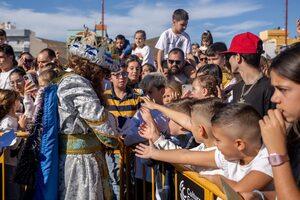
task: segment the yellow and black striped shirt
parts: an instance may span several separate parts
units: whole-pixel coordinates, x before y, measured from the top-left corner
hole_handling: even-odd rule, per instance
[[[140,95],[136,93],[133,89],[129,88],[126,89],[126,95],[121,99],[116,96],[114,91],[113,88],[112,89],[106,90],[104,93],[106,101],[106,109],[117,118],[118,118],[119,124],[121,128],[127,118],[133,117],[136,112],[140,107]]]

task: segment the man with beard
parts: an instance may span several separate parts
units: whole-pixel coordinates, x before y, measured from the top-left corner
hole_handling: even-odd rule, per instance
[[[168,75],[168,79],[173,79],[181,83],[182,84],[187,84],[189,81],[189,77],[186,76],[183,71],[184,65],[185,67],[184,53],[181,49],[177,48],[174,48],[169,52],[168,57],[168,68],[169,70]]]

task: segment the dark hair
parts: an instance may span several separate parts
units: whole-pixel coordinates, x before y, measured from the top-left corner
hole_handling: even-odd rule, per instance
[[[137,62],[141,68],[141,62],[138,56],[134,55],[130,55],[126,60],[125,62],[126,68],[129,64],[129,63],[133,62]]]
[[[202,41],[205,40],[209,42],[211,43],[209,44],[213,44],[213,38],[211,32],[208,30],[207,30],[203,32],[201,36],[201,45],[203,45]]]
[[[239,134],[242,134],[244,138],[245,137],[258,137],[256,136],[261,134],[260,133],[259,121],[261,118],[260,114],[251,106],[247,104],[236,103],[232,104],[229,104],[219,109],[211,119],[212,125],[222,125],[220,126],[232,125],[237,126],[241,128],[241,131],[239,131]],[[250,134],[253,133],[255,134]]]
[[[22,68],[20,67],[18,67],[14,69],[10,74],[10,76],[13,74],[17,74],[23,77],[24,76],[26,75],[26,71]]]
[[[220,67],[218,65],[214,64],[205,64],[204,66],[198,69],[197,74],[199,73],[203,73],[203,75],[212,75],[217,81],[217,82],[219,86],[222,82],[222,71]]]
[[[116,40],[124,40],[125,42],[125,36],[120,34],[116,36],[115,39]]]
[[[56,54],[55,51],[49,48],[46,48],[42,50],[41,49],[40,54],[43,53],[47,53],[49,59],[51,60],[56,58]]]
[[[33,58],[34,58],[30,52],[22,52],[19,56],[20,59],[23,55],[28,55]]]
[[[3,44],[1,45],[0,46],[0,52],[2,52],[8,56],[12,56],[13,57],[12,62],[13,60],[13,65],[17,66],[16,65],[18,64],[15,57],[14,51],[12,47],[13,46],[11,46],[7,44]]]
[[[300,42],[293,44],[290,48],[289,48],[282,52],[274,58],[272,62],[270,67],[270,71],[273,71],[282,76],[297,83],[298,84],[300,84]]]
[[[143,30],[138,30],[136,31],[134,36],[139,33],[142,34],[143,38],[146,39],[146,32]]]
[[[173,20],[178,21],[185,20],[183,21],[188,21],[189,19],[189,17],[188,12],[187,12],[183,9],[178,9],[174,11],[172,17]]]
[[[205,53],[208,56],[215,56],[221,52],[227,51],[227,47],[225,43],[221,42],[216,42],[212,44],[211,44],[207,49]]]
[[[178,48],[175,48],[171,49],[171,50],[168,54],[168,55],[173,54],[178,54],[179,53],[184,61],[184,53],[182,49]]]
[[[142,64],[142,68],[146,66],[148,66],[150,72],[155,72],[156,70],[155,66],[149,63],[145,63],[143,66]]]
[[[4,37],[8,36],[6,34],[6,31],[3,29],[0,29],[0,36]]]
[[[198,49],[200,47],[198,43],[194,43],[190,46],[197,46]]]
[[[260,64],[261,54],[240,54],[242,58],[243,58],[246,63],[258,69],[260,69]]]
[[[141,81],[139,85],[139,87],[144,91],[149,91],[154,87],[158,89],[158,90],[166,87],[166,79],[161,73],[157,72],[154,72],[147,74]]]

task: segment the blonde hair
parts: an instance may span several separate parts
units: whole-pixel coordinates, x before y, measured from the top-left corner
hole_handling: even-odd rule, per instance
[[[58,76],[57,72],[53,69],[48,69],[40,73],[38,80],[39,78],[39,84],[41,85],[40,81],[42,81],[44,84],[45,82],[44,86],[50,84],[53,80],[54,79]]]
[[[0,89],[0,120],[2,120],[10,111],[13,107],[15,102],[19,97],[19,94],[16,92],[12,90],[6,90]]]

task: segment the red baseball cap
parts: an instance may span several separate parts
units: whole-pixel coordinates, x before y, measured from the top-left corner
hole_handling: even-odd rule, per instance
[[[230,49],[229,47],[228,51],[220,52],[223,54],[237,54],[235,53],[244,54],[251,54],[262,53],[263,51],[262,45],[262,41],[258,36],[254,34],[249,32],[245,32],[234,36],[231,42]]]

